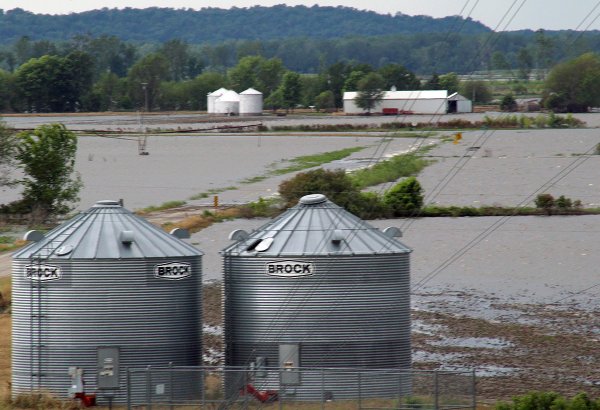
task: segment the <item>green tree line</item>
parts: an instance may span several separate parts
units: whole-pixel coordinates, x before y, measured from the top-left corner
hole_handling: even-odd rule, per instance
[[[178,38],[191,43],[213,43],[234,39],[256,39],[263,40],[296,37],[332,38],[355,35],[359,26],[361,35],[370,36],[403,33],[445,33],[461,27],[461,31],[469,34],[489,32],[489,28],[478,22],[457,16],[436,19],[428,16],[410,16],[399,13],[395,15],[383,14],[346,7],[294,6],[277,5],[272,7],[257,6],[246,8],[234,7],[230,9],[204,8],[200,10],[164,8],[155,7],[142,9],[126,8],[121,10],[104,8],[99,10],[63,15],[52,15],[36,14],[19,9],[15,9],[0,13],[0,42],[11,42],[25,35],[34,35],[36,39],[45,39],[53,41],[66,40],[80,33],[89,33],[95,36],[110,34],[128,41],[152,43],[161,43],[173,38]]]
[[[153,47],[135,46],[114,37],[79,36],[66,43],[57,44],[44,40],[34,41],[23,36],[0,56],[5,68],[0,69],[0,112],[60,112],[126,110],[206,110],[206,95],[222,86],[240,92],[252,86],[264,93],[266,107],[292,109],[298,105],[329,109],[342,106],[343,91],[361,91],[369,97],[362,102],[366,110],[372,109],[374,97],[394,86],[399,90],[445,89],[451,92],[458,91],[480,103],[490,102],[492,95],[482,81],[458,82],[457,71],[444,71],[434,66],[414,71],[408,67],[413,62],[410,55],[391,60],[381,59],[375,64],[341,58],[330,63],[331,56],[344,47],[338,43],[327,56],[319,59],[315,73],[307,73],[290,66],[285,58],[268,55],[261,42],[249,43],[242,49],[221,44],[199,48],[177,38]],[[546,105],[556,111],[586,111],[588,107],[597,106],[600,65],[597,54],[589,53],[556,64],[552,56],[556,43],[542,31],[538,31],[534,38],[532,51],[523,61],[516,71],[526,80],[535,67],[546,78]],[[496,52],[490,55],[490,64],[497,69],[511,70],[510,60]],[[375,48],[364,37],[353,46],[356,56]],[[301,54],[307,41],[285,40],[291,49],[286,52]],[[451,54],[456,47],[444,44],[440,49]],[[424,82],[417,77],[419,71],[421,77],[427,78]],[[474,54],[472,61],[479,61]],[[475,44],[473,53],[478,53]]]

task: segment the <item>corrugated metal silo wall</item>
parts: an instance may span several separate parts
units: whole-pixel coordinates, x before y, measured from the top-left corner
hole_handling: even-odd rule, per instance
[[[97,348],[102,345],[120,348],[120,389],[116,392],[115,403],[124,402],[126,391],[126,367],[166,366],[171,362],[176,366],[189,366],[200,365],[202,356],[201,335],[201,256],[158,259],[102,260],[48,260],[43,264],[60,267],[63,276],[57,280],[43,282],[41,287],[31,287],[32,282],[24,276],[24,267],[31,264],[29,260],[14,260],[12,282],[12,383],[13,395],[39,389],[48,390],[59,397],[66,397],[70,385],[69,366],[76,366],[83,369],[86,392],[95,392],[97,372]],[[156,279],[152,273],[155,265],[172,261],[190,263],[192,276],[177,280]],[[183,394],[184,389],[190,389],[188,395],[194,395],[201,389],[198,382],[187,377],[175,382],[179,390],[174,395]],[[133,395],[136,400],[143,400],[142,385],[134,386]],[[161,379],[154,379],[155,384],[161,383]]]
[[[224,317],[226,352],[226,366],[247,366],[259,356],[266,357],[268,367],[279,367],[279,343],[300,344],[300,367],[346,367],[380,369],[409,369],[411,364],[409,253],[388,255],[308,257],[286,257],[277,259],[225,256],[224,261],[224,286],[225,306]],[[288,260],[314,263],[315,273],[309,276],[285,278],[266,275],[266,263]],[[296,398],[313,398],[320,395],[318,386],[321,380],[306,380],[296,390]],[[376,395],[398,393],[398,381],[392,377],[387,386],[385,380],[372,392]],[[349,390],[346,383],[340,379],[336,397],[354,397],[358,393]],[[233,376],[226,379],[226,392],[230,397],[239,391],[239,384]],[[274,383],[262,383],[265,389],[279,389]]]

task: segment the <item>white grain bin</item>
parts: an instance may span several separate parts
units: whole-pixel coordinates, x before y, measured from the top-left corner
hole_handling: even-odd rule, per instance
[[[263,110],[263,95],[260,91],[250,88],[239,94],[240,101],[239,110],[240,115],[250,116],[257,115],[261,115]]]
[[[240,98],[239,94],[232,90],[228,90],[215,100],[214,113],[224,115],[239,115],[240,102]]]
[[[222,251],[224,259],[224,296],[225,365],[232,368],[248,367],[255,370],[252,381],[230,371],[224,380],[227,397],[234,400],[245,384],[252,383],[258,390],[276,390],[281,395],[293,395],[295,400],[319,400],[325,394],[336,399],[355,399],[359,397],[392,397],[409,394],[411,382],[408,372],[411,366],[410,321],[410,249],[397,240],[399,229],[391,228],[381,231],[331,202],[322,194],[302,196],[299,204],[251,233],[235,230],[230,237],[237,241]],[[370,372],[359,379],[356,369]]]
[[[221,88],[207,95],[207,111],[210,115],[211,114],[215,112],[215,101],[220,97],[226,92],[229,91],[225,88]]]
[[[175,374],[170,381],[166,373],[152,375],[151,382],[139,373],[130,377],[131,385],[127,388],[127,369],[151,366],[196,366],[201,364],[201,252],[189,244],[142,219],[113,201],[100,201],[91,208],[44,235],[33,230],[25,238],[34,242],[13,254],[12,289],[12,395],[37,391],[48,391],[61,398],[67,398],[71,385],[70,368],[82,370],[86,393],[98,394],[99,404],[106,403],[105,395],[111,395],[115,403],[125,403],[128,392],[134,403],[147,400],[146,388],[150,383],[152,393],[159,387],[168,395],[189,400],[199,395],[200,383],[198,378],[184,374]]]

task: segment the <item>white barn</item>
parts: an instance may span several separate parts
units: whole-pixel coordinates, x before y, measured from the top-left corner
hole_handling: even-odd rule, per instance
[[[456,92],[448,96],[448,106],[447,113],[463,113],[472,112],[472,101],[461,95]]]
[[[372,113],[387,114],[444,114],[448,112],[449,106],[456,106],[458,110],[458,94],[453,94],[449,97],[456,99],[457,103],[449,103],[449,98],[447,90],[429,90],[397,91],[394,90],[390,91],[385,91],[382,100],[378,102],[371,111]],[[343,98],[344,112],[347,114],[362,114],[367,111],[358,107],[354,101],[359,92],[345,92]],[[461,100],[460,107],[461,111],[453,111],[456,112],[471,112],[470,101],[468,106]]]

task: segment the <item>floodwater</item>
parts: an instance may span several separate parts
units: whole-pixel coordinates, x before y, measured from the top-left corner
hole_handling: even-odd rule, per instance
[[[462,218],[424,218],[412,222],[400,219],[369,221],[380,230],[392,225],[405,231],[401,241],[414,250],[411,256],[411,279],[413,291],[413,308],[417,309],[450,311],[488,319],[510,318],[518,320],[522,312],[514,312],[515,317],[511,317],[510,304],[531,304],[572,306],[588,310],[598,309],[598,299],[600,295],[600,275],[598,269],[600,250],[599,232],[600,216],[539,217],[527,216],[510,218],[492,217]],[[191,241],[204,251],[203,264],[205,281],[222,280],[222,259],[218,252],[229,244],[228,234],[235,229],[253,230],[268,222],[262,219],[232,221],[216,224],[193,235]]]
[[[79,209],[87,209],[97,201],[104,199],[123,199],[127,209],[137,209],[174,200],[187,200],[193,195],[229,187],[237,188],[220,194],[221,203],[242,203],[273,195],[282,180],[290,178],[289,174],[252,184],[242,183],[244,179],[263,176],[275,168],[285,166],[292,158],[355,147],[364,147],[365,149],[352,155],[356,162],[346,160],[326,165],[331,168],[352,168],[369,161],[409,149],[414,140],[405,138],[394,139],[383,147],[379,136],[330,136],[234,135],[227,134],[204,136],[175,135],[169,136],[149,136],[147,140],[148,155],[138,155],[138,141],[98,137],[80,137],[75,169],[80,173],[84,185],[80,193]],[[19,198],[18,190],[7,190],[0,192],[0,204]],[[211,203],[212,197],[195,203]]]
[[[343,135],[239,135],[229,134],[194,136],[188,135],[149,136],[147,149],[151,155],[138,155],[137,141],[96,137],[81,137],[76,166],[84,182],[79,209],[86,209],[100,199],[124,199],[126,208],[135,209],[174,200],[186,200],[194,194],[236,186],[219,194],[221,203],[241,203],[276,194],[279,183],[292,174],[268,178],[257,183],[241,183],[244,179],[265,175],[272,169],[286,165],[291,158],[352,147],[366,147],[344,160],[324,165],[328,168],[352,169],[371,164],[394,153],[405,152],[423,144],[438,143],[428,154],[434,162],[417,176],[424,188],[426,202],[448,205],[531,205],[537,193],[550,193],[556,197],[564,195],[587,206],[600,206],[600,155],[589,155],[600,142],[600,133],[596,128],[547,130],[481,130],[465,132],[461,143],[440,142],[439,137],[451,136],[453,132],[440,132],[433,138],[386,138],[380,134],[350,133]],[[412,261],[413,305],[417,309],[439,303],[438,295],[443,294],[446,309],[458,306],[464,311],[483,312],[489,316],[514,314],[505,306],[498,308],[499,300],[504,302],[550,304],[558,302],[594,309],[600,290],[598,216],[575,217],[449,218],[373,221],[377,227],[397,226],[404,231],[403,242],[413,248]],[[220,223],[197,234],[192,239],[205,253],[205,280],[218,280],[222,277],[219,251],[227,245],[227,234],[234,229],[254,229],[266,221],[251,220]],[[99,128],[111,126],[136,126],[137,116],[83,116],[61,117],[71,128]],[[186,116],[161,115],[151,117],[155,124],[193,123],[197,119]],[[32,125],[56,119],[46,117],[16,117],[4,118],[14,126]],[[396,118],[341,117],[328,119],[334,122],[390,121]],[[590,125],[600,125],[600,114],[580,116]],[[16,191],[0,192],[0,203],[17,197]],[[288,124],[301,119],[261,119]],[[482,113],[462,116],[472,120],[482,117]],[[207,198],[189,202],[195,204],[213,202]],[[393,184],[386,184],[375,189],[382,192]],[[304,121],[317,122],[324,118],[312,118]]]

